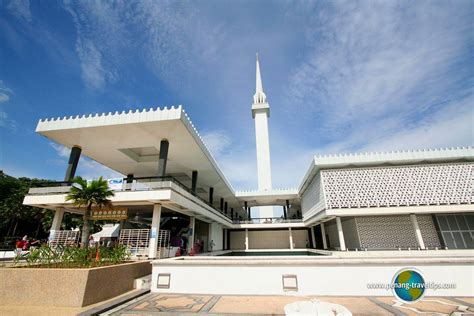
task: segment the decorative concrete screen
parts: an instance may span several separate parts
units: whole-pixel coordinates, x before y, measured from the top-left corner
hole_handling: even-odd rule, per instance
[[[49,242],[51,247],[64,246],[72,246],[77,244],[79,240],[80,232],[81,231],[63,230],[58,230],[60,231],[55,231],[52,237]]]
[[[328,209],[341,208],[350,208],[371,207],[454,204],[471,204],[473,200],[473,163],[452,163],[450,164],[436,164],[367,168],[339,169],[321,170],[327,207]]]

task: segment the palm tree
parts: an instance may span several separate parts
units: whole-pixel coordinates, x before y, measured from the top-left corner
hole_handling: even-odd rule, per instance
[[[90,232],[90,224],[89,222],[91,215],[93,205],[101,207],[106,205],[110,205],[111,201],[108,199],[114,195],[114,193],[108,186],[108,182],[101,177],[88,183],[86,180],[78,176],[73,179],[73,184],[70,191],[66,197],[66,201],[73,201],[73,204],[79,207],[86,206],[87,208],[83,218],[83,226],[81,240],[81,244],[84,248],[88,243]]]

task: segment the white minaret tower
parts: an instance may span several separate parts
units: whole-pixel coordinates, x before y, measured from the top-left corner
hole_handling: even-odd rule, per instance
[[[259,191],[267,191],[272,190],[271,170],[271,166],[269,142],[268,121],[270,114],[270,107],[266,100],[266,96],[263,90],[258,55],[257,53],[256,66],[256,91],[253,97],[252,111],[252,115],[255,121],[256,141],[257,166],[258,174],[258,187]],[[266,218],[273,217],[273,206],[263,206],[259,208],[261,218]]]

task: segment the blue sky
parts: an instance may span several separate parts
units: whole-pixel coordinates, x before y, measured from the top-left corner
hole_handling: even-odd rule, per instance
[[[474,13],[472,1],[221,1],[139,1],[100,2],[96,1],[0,1],[0,168],[10,175],[47,178],[62,180],[69,151],[34,133],[38,119],[44,118],[182,104],[203,136],[221,167],[236,189],[256,189],[255,135],[250,109],[255,86],[255,53],[259,52],[265,93],[271,106],[270,135],[274,187],[297,187],[314,154],[394,150],[473,145],[473,54],[474,34],[472,23]],[[115,176],[114,172],[82,157],[78,174],[88,177]]]

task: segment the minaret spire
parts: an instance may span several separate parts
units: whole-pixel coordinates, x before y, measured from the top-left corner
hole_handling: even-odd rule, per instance
[[[256,59],[256,90],[253,97],[252,114],[255,122],[256,142],[257,169],[258,183],[258,191],[272,191],[272,185],[271,166],[268,122],[270,114],[270,107],[266,99],[266,96],[263,90],[258,54],[257,52]],[[261,218],[269,218],[274,217],[273,206],[259,206],[259,213]]]
[[[256,53],[256,91],[253,98],[254,98],[254,104],[261,104],[266,103],[266,96],[264,92],[263,91],[263,87],[261,78],[259,62],[258,53]]]

